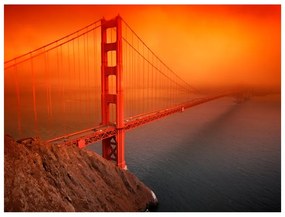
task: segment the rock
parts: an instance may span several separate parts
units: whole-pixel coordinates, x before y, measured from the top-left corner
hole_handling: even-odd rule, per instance
[[[54,211],[65,211],[72,212],[85,211],[89,212],[96,211],[143,211],[149,207],[153,207],[154,201],[153,195],[149,189],[132,174],[128,171],[120,169],[111,162],[104,159],[96,153],[73,146],[62,146],[44,143],[37,139],[29,138],[16,142],[10,136],[5,136],[4,161],[4,211],[27,211],[31,212]]]

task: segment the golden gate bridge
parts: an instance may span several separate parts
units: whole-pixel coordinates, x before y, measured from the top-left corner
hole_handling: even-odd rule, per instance
[[[216,99],[227,96],[241,94],[234,91],[208,95],[202,95],[171,69],[158,57],[121,17],[117,17],[110,20],[101,19],[44,46],[5,62],[5,96],[9,95],[12,100],[5,99],[5,118],[12,129],[17,129],[19,136],[45,136],[44,128],[53,131],[52,137],[48,138],[45,142],[70,145],[76,145],[81,148],[102,140],[102,154],[105,159],[112,160],[121,168],[126,168],[124,152],[125,146],[124,141],[126,132],[132,129],[194,106]],[[33,126],[33,132],[26,129],[31,129],[31,121]]]

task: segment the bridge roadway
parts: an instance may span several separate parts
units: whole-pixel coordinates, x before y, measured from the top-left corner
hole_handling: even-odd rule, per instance
[[[117,129],[115,123],[111,125],[101,125],[91,128],[69,134],[65,135],[46,141],[47,143],[58,144],[72,145],[76,145],[81,148],[94,143],[102,140],[116,135]],[[153,112],[139,115],[131,117],[125,120],[125,125],[124,129],[127,130],[133,129],[140,126],[172,114],[177,112],[181,112],[191,107],[204,103],[220,98],[234,95],[231,93],[225,93],[227,94],[222,94],[205,97],[196,98],[186,103],[181,104],[174,107]]]

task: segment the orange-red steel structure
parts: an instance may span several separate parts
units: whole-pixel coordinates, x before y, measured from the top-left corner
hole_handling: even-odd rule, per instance
[[[124,142],[125,138],[125,131],[132,129],[172,114],[197,105],[219,98],[232,95],[233,94],[218,94],[216,95],[192,99],[191,101],[169,108],[145,114],[141,114],[124,120],[124,93],[123,89],[122,42],[122,18],[119,16],[108,21],[103,18],[101,21],[101,114],[102,122],[99,126],[66,135],[52,139],[46,142],[57,143],[62,143],[68,145],[76,145],[81,148],[99,141],[102,141],[102,154],[105,159],[115,161],[118,167],[125,169],[127,168],[125,160],[125,146]],[[110,93],[110,87],[109,76],[115,76],[116,93]],[[112,104],[116,106],[115,122],[111,122],[110,105]],[[110,34],[113,32],[107,30],[109,29],[115,30],[116,34],[116,41],[110,41]],[[115,52],[115,66],[113,63],[108,52]]]
[[[77,105],[76,101],[85,102],[85,111],[91,110],[92,115],[98,117],[95,123],[91,122],[88,129],[78,131],[79,127],[61,134],[65,135],[46,141],[52,143],[71,145],[76,145],[81,148],[102,140],[102,154],[105,159],[115,161],[118,167],[126,170],[125,153],[125,132],[132,129],[194,106],[227,96],[235,96],[240,102],[244,97],[241,91],[236,91],[208,96],[201,95],[193,97],[192,93],[199,92],[191,86],[170,69],[142,40],[119,15],[110,20],[101,19],[79,30],[35,50],[5,62],[5,70],[10,70],[10,74],[5,72],[6,79],[11,74],[16,87],[17,104],[20,108],[20,89],[22,84],[17,76],[22,71],[27,73],[31,72],[31,76],[24,77],[25,83],[29,82],[28,78],[31,77],[32,97],[33,107],[32,111],[36,130],[40,114],[37,110],[37,105],[45,102],[37,96],[41,96],[41,80],[36,84],[35,76],[45,78],[47,82],[45,92],[48,109],[48,122],[52,119],[52,111],[61,111],[57,106],[52,110],[51,95],[55,96],[60,95],[56,103],[61,102],[63,109],[54,119],[64,120],[58,116],[63,116],[66,110],[65,105]],[[90,88],[89,77],[90,68],[99,75],[101,70],[101,79],[96,79],[96,75],[92,77],[92,81],[99,81]],[[67,86],[72,87],[69,90],[72,94],[76,92],[81,93],[76,97],[67,97],[64,91]],[[18,109],[18,127],[21,131],[21,111]],[[129,94],[124,101],[124,87]],[[89,95],[90,90],[95,95],[92,101]],[[49,63],[53,57],[56,61],[54,65]],[[90,107],[90,102],[97,103],[94,107]],[[96,52],[101,42],[101,51]],[[63,83],[66,78],[68,82],[68,86]],[[83,101],[82,93],[87,95]],[[99,115],[101,104],[101,121]],[[124,102],[128,109],[124,110]],[[82,112],[82,104],[78,110]],[[70,106],[70,114],[74,115]],[[115,31],[115,41],[112,36]],[[43,70],[46,75],[40,75]],[[99,111],[96,116],[94,110]],[[101,99],[100,96],[100,85],[101,87]]]
[[[102,140],[102,151],[103,157],[109,160],[115,160],[120,168],[126,168],[125,160],[124,155],[124,139],[125,135],[124,122],[124,110],[123,87],[122,83],[123,81],[122,58],[122,24],[121,17],[117,16],[116,18],[108,21],[102,18],[101,27],[101,93],[101,109],[102,125],[110,125],[110,104],[115,104],[116,108],[116,134],[111,137],[106,138]],[[116,93],[114,94],[110,93],[109,84],[109,76],[116,76]],[[116,32],[116,42],[107,42],[107,30],[113,28],[114,28]],[[108,55],[108,52],[115,52],[116,60],[116,65],[114,66],[112,65],[110,55]]]

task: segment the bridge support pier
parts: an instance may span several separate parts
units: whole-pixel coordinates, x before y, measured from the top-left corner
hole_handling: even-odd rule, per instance
[[[102,140],[102,154],[105,159],[112,160],[116,161],[117,166],[126,170],[126,166],[124,154],[124,140],[125,136],[124,121],[124,108],[123,87],[122,83],[123,79],[122,62],[122,35],[121,18],[122,17],[118,16],[114,19],[106,21],[105,18],[101,20],[101,83],[101,108],[102,124],[105,125],[113,124],[110,121],[110,104],[116,104],[116,136]],[[116,76],[116,93],[110,93],[109,90],[109,81],[108,83],[109,76]],[[114,28],[116,32],[116,41],[107,42],[107,29],[112,29],[110,28]],[[114,67],[111,62],[110,55],[108,57],[108,52],[116,52],[116,64]]]

